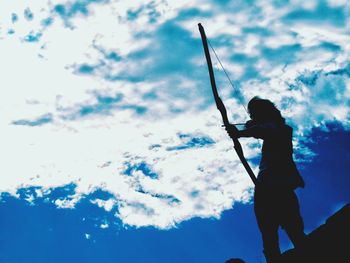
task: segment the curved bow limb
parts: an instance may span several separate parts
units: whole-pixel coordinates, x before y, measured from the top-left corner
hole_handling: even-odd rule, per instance
[[[223,102],[219,96],[218,93],[216,85],[215,78],[208,46],[206,35],[203,26],[199,23],[198,25],[201,36],[202,41],[205,55],[208,67],[212,90],[216,104],[218,110],[220,111],[224,125],[227,127],[230,125],[228,118],[226,109]],[[253,171],[252,170],[245,157],[244,156],[242,147],[238,139],[239,138],[232,138],[234,144],[234,148],[240,160],[245,168],[247,172],[254,184],[255,185],[258,183]]]

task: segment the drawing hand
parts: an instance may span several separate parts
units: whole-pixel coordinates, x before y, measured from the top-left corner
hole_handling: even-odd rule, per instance
[[[238,134],[238,130],[235,125],[230,124],[226,126],[225,125],[225,129],[230,137],[233,139],[235,139],[239,137]]]
[[[245,124],[245,128],[247,129],[252,127],[252,126],[256,125],[256,122],[252,120],[248,120]]]

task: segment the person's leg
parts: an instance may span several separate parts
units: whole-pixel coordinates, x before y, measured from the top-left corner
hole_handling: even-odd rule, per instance
[[[295,248],[303,247],[304,243],[305,245],[306,236],[302,228],[291,226],[287,226],[286,225],[285,230],[293,244]]]
[[[278,262],[279,258],[281,254],[279,245],[278,230],[278,225],[274,225],[273,227],[269,227],[263,228],[260,229],[262,236],[264,253],[266,260],[267,263],[273,263]]]
[[[283,220],[282,226],[285,230],[288,235],[294,246],[295,247],[301,247],[305,244],[306,236],[304,232],[304,225],[302,217],[301,218],[299,203],[296,195],[293,190],[293,192],[288,193],[286,197],[286,202],[288,211],[285,211],[284,214],[285,216]]]
[[[254,196],[254,209],[256,218],[262,237],[264,253],[267,263],[273,263],[278,262],[281,253],[279,246],[278,229],[279,225],[277,221],[276,213],[275,208],[275,201],[276,196],[270,191],[266,189],[261,189],[256,189]]]

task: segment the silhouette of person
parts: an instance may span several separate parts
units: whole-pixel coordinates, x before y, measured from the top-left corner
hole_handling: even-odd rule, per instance
[[[258,226],[262,236],[264,253],[267,263],[273,263],[278,262],[281,254],[279,245],[278,234],[278,229],[280,225],[286,232],[295,247],[299,247],[303,245],[305,238],[303,219],[300,214],[299,203],[294,190],[299,187],[304,187],[304,182],[298,171],[293,159],[292,128],[286,124],[280,112],[271,101],[257,97],[253,97],[248,104],[248,111],[252,120],[247,121],[243,130],[237,130],[231,123],[226,129],[231,138],[250,137],[258,138],[263,140],[262,152],[257,179],[258,183],[255,187],[254,196],[254,210]]]

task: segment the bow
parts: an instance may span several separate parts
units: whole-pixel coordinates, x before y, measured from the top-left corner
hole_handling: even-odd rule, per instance
[[[217,108],[220,111],[225,128],[226,126],[227,128],[230,124],[228,119],[227,112],[222,100],[221,99],[218,94],[211,60],[209,50],[206,35],[203,26],[199,23],[198,25],[201,36],[202,41],[205,55],[208,67],[209,74],[213,93]],[[243,150],[238,138],[232,138],[234,144],[234,148],[239,158],[246,170],[251,179],[255,185],[257,184],[257,180],[243,153]],[[234,125],[232,126],[237,129]]]

